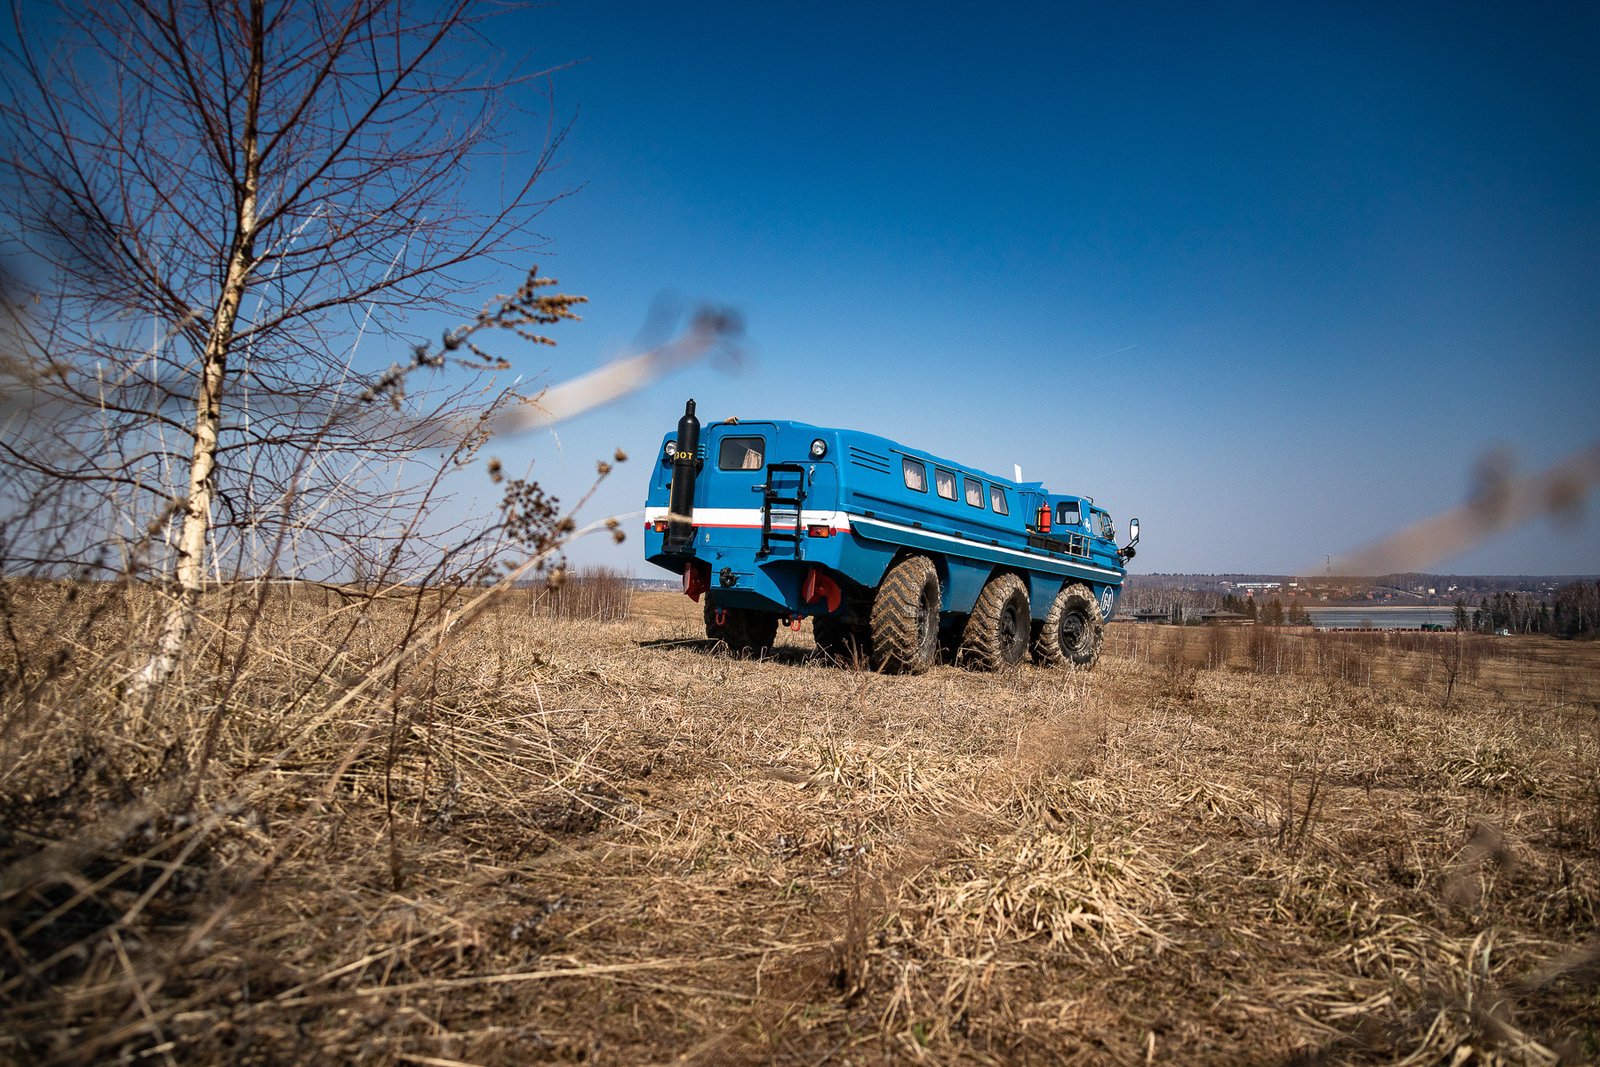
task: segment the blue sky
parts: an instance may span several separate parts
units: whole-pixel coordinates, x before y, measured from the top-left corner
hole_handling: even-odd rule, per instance
[[[566,2],[516,15],[517,43],[541,64],[575,63],[553,77],[556,113],[575,120],[545,191],[572,190],[541,217],[543,269],[590,299],[583,323],[558,328],[559,348],[519,359],[519,367],[554,382],[628,349],[659,300],[730,305],[745,318],[749,358],[737,369],[702,364],[559,429],[493,446],[568,500],[582,495],[596,460],[620,445],[638,458],[615,473],[585,514],[640,508],[648,459],[691,395],[704,417],[779,417],[866,429],[1005,474],[1011,468],[1143,520],[1139,571],[1298,571],[1462,500],[1478,457],[1508,447],[1520,471],[1544,467],[1600,435],[1600,78],[1594,74],[1600,7],[1570,5],[677,5]],[[1600,573],[1600,500],[1582,525],[1558,527],[1543,519],[1430,569],[1443,572]],[[648,573],[636,537],[618,548],[595,541],[572,556]]]

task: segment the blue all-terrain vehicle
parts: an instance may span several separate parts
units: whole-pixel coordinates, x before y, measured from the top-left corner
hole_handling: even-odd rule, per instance
[[[1030,652],[1040,665],[1088,667],[1098,656],[1105,622],[1113,616],[1138,534],[1138,519],[1131,521],[1129,545],[1118,549],[1111,516],[1087,497],[1049,492],[1041,483],[1005,479],[871,434],[788,421],[731,419],[701,428],[690,399],[676,432],[665,437],[646,500],[645,555],[650,562],[682,575],[686,594],[703,603],[707,635],[742,653],[770,647],[780,622],[797,628],[809,616],[820,649],[835,656],[865,655],[881,671],[916,673],[935,663],[942,642],[965,666],[992,670],[1018,663]]]

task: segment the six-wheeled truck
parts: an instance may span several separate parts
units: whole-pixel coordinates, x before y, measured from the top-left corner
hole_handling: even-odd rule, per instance
[[[1111,517],[1089,497],[1049,492],[1042,483],[1007,479],[867,433],[788,421],[730,419],[701,428],[691,399],[675,433],[666,435],[650,482],[646,504],[646,558],[682,576],[685,593],[703,605],[707,634],[738,652],[757,652],[773,644],[780,623],[797,628],[810,617],[818,647],[836,657],[865,656],[881,671],[916,673],[935,663],[942,645],[964,666],[992,670],[1018,663],[1029,654],[1041,665],[1088,667],[1097,659],[1105,623],[1113,615],[1138,533],[1137,518],[1130,523],[1131,541],[1119,550]]]

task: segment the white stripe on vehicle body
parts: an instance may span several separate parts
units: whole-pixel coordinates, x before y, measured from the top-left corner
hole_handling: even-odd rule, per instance
[[[972,549],[1013,557],[1033,563],[1047,564],[1052,568],[1066,567],[1102,575],[1120,582],[1124,576],[1115,571],[1088,563],[1048,556],[990,544],[976,538],[962,538],[875,518],[871,519],[838,511],[807,511],[802,513],[802,526],[830,526],[837,531],[850,531],[853,527],[874,527],[928,538],[969,550],[955,555],[969,555]],[[761,529],[761,508],[696,508],[693,517],[694,525],[698,527],[737,529]],[[667,507],[652,507],[645,510],[646,526],[668,517]],[[773,523],[774,528],[793,528],[789,523]]]
[[[761,529],[762,525],[762,510],[758,508],[724,508],[696,507],[691,520],[696,527]],[[846,513],[834,511],[802,511],[801,524],[807,526],[827,526],[839,531],[849,531],[849,517]],[[665,507],[650,507],[645,509],[645,525],[669,518],[669,509]],[[775,522],[773,528],[793,528],[793,522]]]
[[[1016,557],[1032,564],[1047,564],[1053,568],[1064,567],[1093,572],[1121,581],[1124,575],[1092,564],[1046,556],[986,543],[975,538],[962,538],[879,519],[868,519],[858,516],[852,516],[852,525],[856,527],[880,527],[887,530],[924,537],[968,549],[977,549],[984,552]]]

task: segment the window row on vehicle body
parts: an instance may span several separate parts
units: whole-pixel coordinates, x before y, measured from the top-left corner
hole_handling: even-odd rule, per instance
[[[972,508],[991,511],[999,515],[1009,515],[1009,498],[1002,486],[972,476],[934,465],[934,491],[941,498],[953,501],[960,499]],[[765,463],[765,439],[759,435],[724,436],[719,445],[717,465],[719,470],[760,470]],[[927,464],[919,459],[902,457],[904,486],[916,493],[928,492]],[[1081,526],[1083,518],[1078,501],[1063,501],[1056,504],[1055,523],[1061,526]],[[1108,516],[1094,508],[1093,517],[1099,520],[1097,534],[1102,537],[1113,537]]]
[[[968,505],[981,510],[985,507],[984,483],[978,479],[967,475],[958,476],[955,472],[935,466],[935,490],[938,496],[950,500],[957,500],[957,484],[960,480],[962,495]],[[927,493],[927,479],[926,466],[923,461],[904,456],[902,463],[904,483],[907,488],[920,493]],[[998,514],[1009,515],[1009,503],[1004,489],[990,482],[987,493],[988,507]]]

